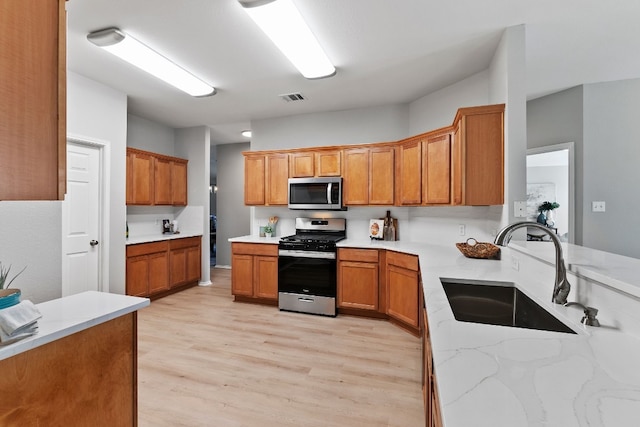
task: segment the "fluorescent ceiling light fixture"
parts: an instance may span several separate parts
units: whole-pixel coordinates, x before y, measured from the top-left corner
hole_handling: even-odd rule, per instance
[[[241,132],[241,135],[244,137],[251,138],[252,134],[252,131],[250,130],[245,130]]]
[[[334,76],[336,71],[332,64],[291,0],[238,0],[244,9],[254,21],[298,70],[305,78],[312,79]]]
[[[194,97],[202,97],[216,94],[215,88],[196,77],[192,74],[126,33],[116,28],[108,28],[86,35],[89,41],[146,72],[185,92]]]

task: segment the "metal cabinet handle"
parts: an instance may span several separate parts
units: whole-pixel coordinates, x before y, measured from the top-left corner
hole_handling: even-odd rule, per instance
[[[89,245],[93,247],[99,244],[100,243],[96,240],[92,240],[88,243],[91,244]]]

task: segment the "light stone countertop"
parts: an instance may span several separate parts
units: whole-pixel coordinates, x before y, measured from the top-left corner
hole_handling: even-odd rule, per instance
[[[73,334],[132,312],[136,311],[149,305],[149,299],[123,295],[93,291],[85,292],[41,303],[35,305],[43,316],[38,322],[38,334],[5,346],[0,346],[0,361]]]
[[[452,245],[438,245],[399,241],[391,242],[347,239],[338,243],[338,247],[386,249],[418,255],[432,343],[435,371],[443,417],[444,427],[512,427],[547,426],[562,427],[579,426],[636,427],[640,418],[640,312],[638,299],[568,273],[572,288],[569,298],[599,308],[600,329],[580,325],[581,310],[550,303],[555,273],[554,267],[522,253],[511,247],[502,248],[502,260],[479,260],[466,258]],[[462,322],[455,320],[440,281],[444,277],[449,278],[514,282],[519,289],[577,333],[571,334]],[[256,243],[277,243],[278,238],[266,239],[250,235],[229,240]],[[546,245],[545,250],[549,250],[553,258],[553,249]]]
[[[160,233],[148,235],[136,236],[130,236],[126,241],[126,245],[138,244],[143,243],[148,243],[167,240],[171,240],[183,238],[194,237],[202,237],[202,231],[198,231],[188,232],[181,231],[176,234],[164,234]]]

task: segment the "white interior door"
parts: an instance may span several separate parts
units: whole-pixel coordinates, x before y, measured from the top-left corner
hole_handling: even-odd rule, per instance
[[[102,291],[100,268],[101,264],[102,248],[100,243],[101,219],[100,210],[101,196],[101,179],[100,166],[101,148],[67,142],[67,193],[62,206],[62,244],[63,248],[62,261],[62,297],[89,290]]]

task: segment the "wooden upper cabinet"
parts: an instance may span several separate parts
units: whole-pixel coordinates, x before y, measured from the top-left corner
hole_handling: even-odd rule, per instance
[[[370,149],[369,176],[369,205],[394,205],[394,181],[395,170],[394,166],[395,150],[393,146],[387,146],[383,147]]]
[[[341,163],[342,157],[342,150],[333,150],[329,151],[326,151],[320,151],[315,153],[316,172],[316,176],[321,177],[338,177],[342,175],[342,167]]]
[[[172,205],[172,200],[171,162],[171,160],[154,158],[154,204],[159,205]]]
[[[452,180],[454,200],[454,204],[471,205],[499,205],[504,203],[504,135],[503,131],[504,109],[504,104],[465,108],[459,110],[454,122],[453,157],[453,175]]]
[[[287,154],[271,154],[266,157],[267,161],[266,176],[266,205],[288,205],[288,188],[289,166],[289,159]]]
[[[246,155],[244,160],[245,166],[244,176],[245,180],[244,185],[245,205],[265,205],[265,169],[266,155]]]
[[[127,181],[126,186],[127,192],[126,201],[127,205],[164,205],[187,206],[187,160],[131,148],[127,148]]]
[[[423,192],[422,199],[424,204],[450,204],[451,198],[451,133],[444,133],[444,134],[427,137],[422,143],[422,148],[423,180],[422,184]]]
[[[420,138],[412,138],[401,143],[397,148],[398,153],[396,171],[397,178],[396,195],[396,205],[420,205],[422,202],[422,143]]]
[[[293,178],[312,177],[337,177],[341,176],[341,161],[342,155],[341,150],[316,150],[308,151],[294,152],[289,154],[289,177]]]
[[[343,200],[343,205],[369,205],[369,148],[356,148],[344,150]]]
[[[128,155],[128,164],[130,168],[127,172],[127,177],[130,178],[130,189],[131,193],[127,198],[132,205],[152,205],[154,196],[153,178],[154,174],[154,160],[151,154],[147,153],[129,150]]]
[[[188,172],[187,167],[187,161],[175,160],[171,162],[171,190],[172,200],[171,204],[175,206],[186,206],[188,203],[188,185],[187,176]]]
[[[297,153],[291,153],[289,157],[290,178],[315,177],[315,153],[311,152],[299,152]]]
[[[66,16],[64,0],[22,0],[0,2],[0,100],[0,200],[63,200],[66,190]]]

